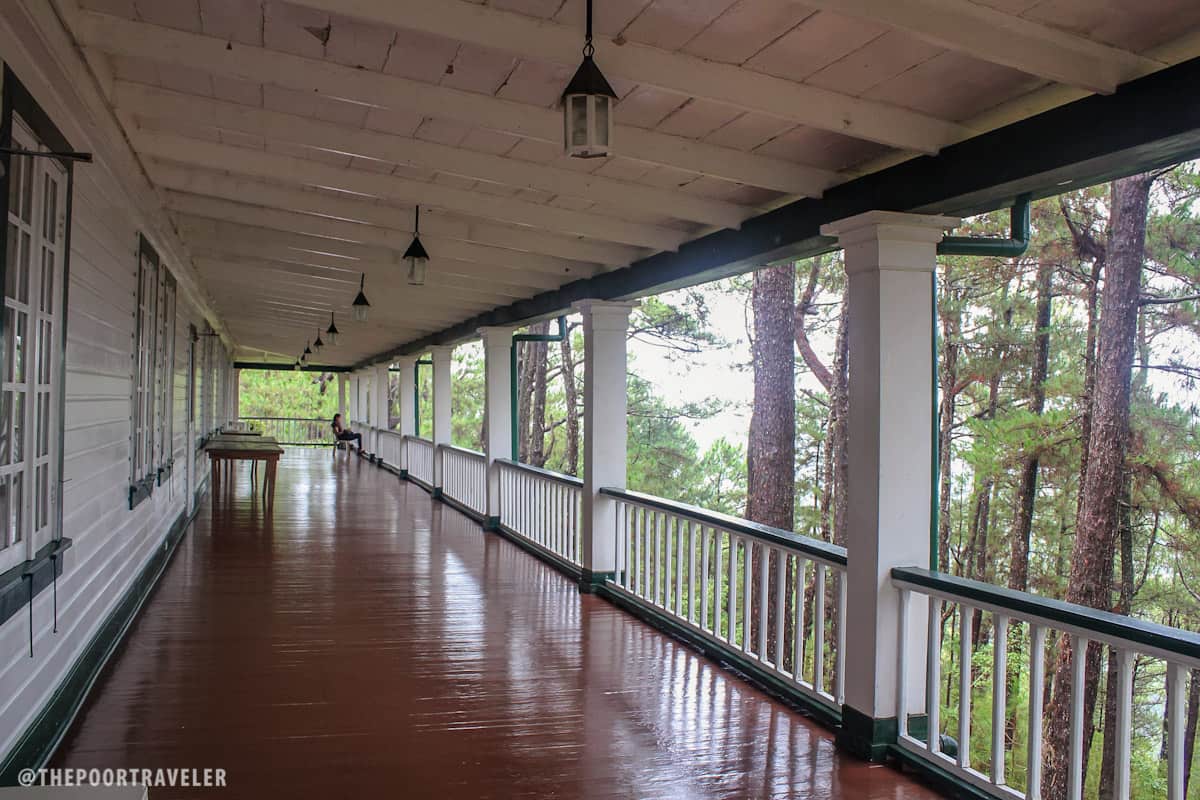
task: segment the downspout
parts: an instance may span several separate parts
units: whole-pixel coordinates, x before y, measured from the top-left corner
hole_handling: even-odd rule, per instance
[[[1010,210],[1010,232],[1008,238],[986,237],[947,236],[937,245],[937,255],[1014,258],[1024,255],[1029,245],[1031,230],[1031,195],[1026,193],[1017,196]],[[940,420],[940,404],[938,400],[938,372],[939,350],[937,318],[937,274],[935,269],[931,283],[933,301],[931,306],[932,350],[931,382],[934,401],[932,405],[932,438],[930,540],[930,568],[935,571],[939,570],[938,555],[939,548]]]
[[[567,328],[565,316],[559,316],[557,320],[558,334],[514,334],[510,348],[510,400],[511,458],[514,462],[519,460],[518,401],[518,386],[517,371],[518,361],[517,344],[521,342],[562,342],[567,334]]]

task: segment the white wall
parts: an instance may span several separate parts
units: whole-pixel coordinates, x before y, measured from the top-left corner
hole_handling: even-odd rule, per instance
[[[93,150],[97,163],[75,167],[67,328],[64,444],[63,535],[73,539],[58,586],[58,634],[52,633],[52,593],[44,591],[34,599],[34,658],[29,658],[28,615],[23,611],[0,626],[0,758],[7,754],[34,718],[180,514],[184,512],[189,491],[185,459],[192,456],[187,427],[188,324],[205,329],[204,299],[188,263],[140,174],[131,168],[123,140],[111,135],[113,121],[95,113],[101,96],[93,83],[81,79],[82,61],[66,41],[48,2],[0,3],[0,55],[77,150]],[[130,409],[136,255],[139,231],[147,236],[179,281],[176,322],[174,417],[175,468],[169,481],[133,510],[128,509]]]

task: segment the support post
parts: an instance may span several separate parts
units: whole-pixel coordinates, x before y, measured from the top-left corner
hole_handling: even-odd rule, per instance
[[[373,442],[372,454],[377,463],[382,461],[380,455],[383,445],[383,431],[389,430],[389,384],[388,363],[376,364],[372,369],[373,385],[372,401],[373,405],[373,430],[372,434]]]
[[[925,597],[913,596],[907,610],[905,692],[898,692],[900,594],[891,582],[890,569],[899,566],[930,566],[929,529],[933,486],[930,470],[933,436],[932,409],[937,397],[933,383],[933,287],[937,246],[946,231],[960,223],[956,218],[875,211],[823,226],[822,234],[837,237],[843,249],[849,296],[848,550],[845,673],[845,698],[839,744],[857,756],[879,761],[898,736],[898,715],[904,714],[912,732],[925,729],[926,650],[922,634],[927,628],[929,605]],[[901,696],[908,708],[897,708]]]
[[[500,468],[495,460],[499,458],[512,458],[512,423],[511,370],[510,357],[513,344],[513,327],[486,327],[479,330],[482,340],[485,358],[485,429],[486,433],[484,445],[487,468],[487,478],[485,527],[491,530],[498,529],[501,523],[500,482]]]
[[[416,435],[415,422],[414,396],[416,355],[398,358],[395,362],[399,370],[398,377],[399,424],[398,430],[401,435],[407,437]],[[407,444],[401,446],[399,466],[401,477],[407,477],[409,466]]]
[[[430,348],[433,364],[433,409],[434,481],[432,496],[439,499],[442,495],[443,479],[443,466],[439,446],[451,444],[451,372],[453,345],[438,345]]]
[[[337,411],[343,418],[343,424],[346,424],[347,402],[347,381],[345,373],[339,372],[337,375],[337,382],[338,404]]]
[[[629,316],[638,303],[584,300],[575,307],[583,316],[584,346],[584,453],[583,462],[584,484],[582,506],[582,572],[579,591],[588,593],[616,572],[616,505],[614,500],[599,493],[602,487],[626,488],[627,420],[627,363],[626,340]]]

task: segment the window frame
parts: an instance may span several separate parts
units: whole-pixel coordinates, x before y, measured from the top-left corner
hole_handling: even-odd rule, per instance
[[[61,230],[57,243],[61,250],[61,271],[53,276],[60,284],[38,298],[30,297],[31,325],[44,313],[51,318],[50,342],[44,342],[39,324],[37,332],[29,330],[30,351],[36,358],[27,365],[36,374],[42,367],[36,360],[49,358],[44,371],[49,398],[45,434],[48,438],[46,458],[51,471],[45,510],[33,512],[38,499],[31,494],[29,513],[30,535],[10,554],[5,547],[0,562],[1,574],[15,557],[25,565],[13,568],[24,571],[31,562],[41,563],[47,553],[69,546],[69,540],[63,540],[64,428],[66,395],[66,358],[74,189],[74,159],[53,156],[16,156],[8,152],[0,152],[0,216],[5,221],[0,227],[0,286],[7,285],[9,236],[10,186],[14,158],[25,158],[27,165],[52,160],[62,171]],[[74,148],[10,67],[6,62],[0,71],[0,148],[14,148],[14,121],[18,117],[36,142],[36,148],[55,153],[72,153]],[[6,374],[8,340],[0,322],[0,373]],[[28,457],[34,465],[39,449],[35,412]],[[39,547],[37,515],[44,518],[49,538]],[[45,197],[39,197],[34,204],[44,212]],[[26,492],[37,492],[36,481],[31,479]],[[44,178],[40,187],[34,187],[33,192],[44,192],[47,185]],[[48,176],[44,168],[34,171],[35,176]],[[53,565],[56,574],[61,571],[61,559]],[[43,382],[36,378],[30,383],[35,387]],[[30,467],[29,474],[36,477],[36,468]],[[0,594],[5,593],[5,586],[0,585]]]

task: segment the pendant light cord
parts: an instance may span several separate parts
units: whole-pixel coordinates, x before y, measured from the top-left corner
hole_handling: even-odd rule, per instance
[[[583,53],[585,57],[592,57],[595,51],[593,43],[592,16],[592,0],[586,0],[586,22],[585,45],[583,49]]]
[[[415,216],[414,235],[419,237],[419,228],[420,208],[419,204],[415,206]]]

